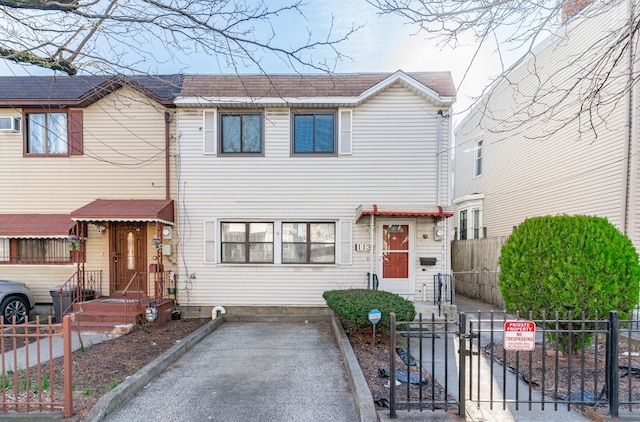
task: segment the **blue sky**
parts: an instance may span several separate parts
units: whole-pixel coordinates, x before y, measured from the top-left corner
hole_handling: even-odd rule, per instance
[[[454,49],[447,47],[440,48],[417,32],[417,28],[404,23],[401,18],[391,15],[380,16],[375,9],[363,0],[327,0],[322,2],[310,0],[303,10],[306,18],[289,15],[272,22],[278,42],[285,43],[302,39],[307,36],[307,28],[314,34],[327,34],[333,14],[333,31],[338,34],[345,33],[352,25],[364,26],[338,47],[341,53],[351,58],[336,62],[335,72],[341,73],[409,71],[451,71],[458,90],[458,99],[455,107],[454,123],[461,120],[461,113],[471,105],[473,101],[501,70],[494,46],[485,46],[463,83],[463,78],[476,47],[475,39],[461,37],[459,46]],[[159,73],[233,73],[232,69],[224,67],[219,60],[205,55],[193,54],[179,57],[179,61],[165,61],[148,65]],[[51,72],[36,68],[10,65],[0,60],[0,75],[25,74],[51,74]],[[280,60],[265,58],[261,64],[268,73],[292,73],[292,69]],[[244,73],[256,73],[255,69],[239,69]],[[516,56],[503,58],[508,65]],[[318,52],[313,60],[322,59],[322,52]],[[269,4],[275,2],[289,2],[285,0],[271,0]]]

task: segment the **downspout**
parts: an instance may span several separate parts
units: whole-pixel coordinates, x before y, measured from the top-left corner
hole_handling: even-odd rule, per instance
[[[634,153],[637,143],[636,127],[637,123],[633,111],[635,106],[634,95],[635,90],[634,86],[634,77],[637,67],[634,59],[635,53],[635,46],[633,38],[634,32],[631,30],[634,24],[635,6],[635,0],[628,0],[629,17],[628,85],[629,89],[625,104],[627,128],[627,142],[623,166],[624,176],[622,214],[621,232],[627,235],[632,239],[634,238],[635,217],[636,185],[633,181],[636,181],[635,162]]]
[[[374,218],[375,210],[378,206],[374,205],[374,212],[372,212],[370,220],[370,265],[369,274],[368,287],[372,290],[374,287],[373,281],[374,279],[374,222]]]
[[[439,109],[438,113],[437,124],[437,181],[436,186],[437,190],[436,197],[436,205],[441,205],[441,197],[442,175],[442,139],[443,111]]]
[[[165,171],[166,199],[169,200],[171,199],[170,188],[170,181],[171,183],[170,174],[170,125],[173,119],[172,113],[168,110],[164,112],[165,124]]]

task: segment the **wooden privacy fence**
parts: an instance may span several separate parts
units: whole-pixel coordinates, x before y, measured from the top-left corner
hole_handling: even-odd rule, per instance
[[[66,315],[61,324],[54,324],[49,316],[47,323],[41,323],[38,316],[35,322],[21,325],[0,323],[0,346],[3,352],[0,364],[0,408],[3,414],[11,411],[20,412],[58,412],[62,410],[65,418],[73,416],[72,393],[72,357],[71,334],[71,317]],[[53,359],[56,355],[54,350],[61,347],[63,351],[64,376],[54,371]]]
[[[454,277],[456,292],[465,296],[483,301],[501,307],[505,306],[497,284],[499,271],[498,262],[502,246],[506,241],[508,236],[495,237],[478,239],[453,241],[451,249],[452,253],[452,270]]]

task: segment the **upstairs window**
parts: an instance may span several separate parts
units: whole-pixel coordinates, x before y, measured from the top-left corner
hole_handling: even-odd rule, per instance
[[[477,177],[482,175],[482,171],[483,149],[483,142],[484,141],[480,140],[476,143],[475,151],[474,170],[474,176]]]
[[[68,155],[67,117],[67,113],[61,112],[56,112],[52,113],[27,113],[26,154],[55,155]]]
[[[293,144],[292,146],[293,154],[324,154],[331,155],[335,154],[336,148],[336,115],[332,112],[327,113],[315,112],[294,112],[293,117],[292,139]]]
[[[44,156],[42,155],[58,156],[83,155],[83,114],[82,110],[76,110],[48,112],[43,112],[39,110],[25,110],[24,115],[25,128],[24,143],[25,155]]]
[[[248,153],[259,154],[263,152],[262,121],[262,116],[258,113],[225,113],[220,115],[220,150],[221,154],[243,154]]]

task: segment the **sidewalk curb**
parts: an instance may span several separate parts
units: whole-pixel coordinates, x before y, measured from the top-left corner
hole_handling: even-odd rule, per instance
[[[103,420],[121,404],[142,389],[160,373],[167,368],[209,334],[219,327],[224,321],[224,316],[211,321],[188,336],[130,377],[126,378],[122,383],[99,399],[87,416],[83,421],[90,422],[97,422]]]
[[[378,422],[378,415],[373,400],[371,392],[365,379],[350,342],[339,320],[336,316],[332,316],[332,323],[339,349],[344,361],[345,368],[348,374],[349,382],[351,386],[357,410],[360,417],[360,422]]]

